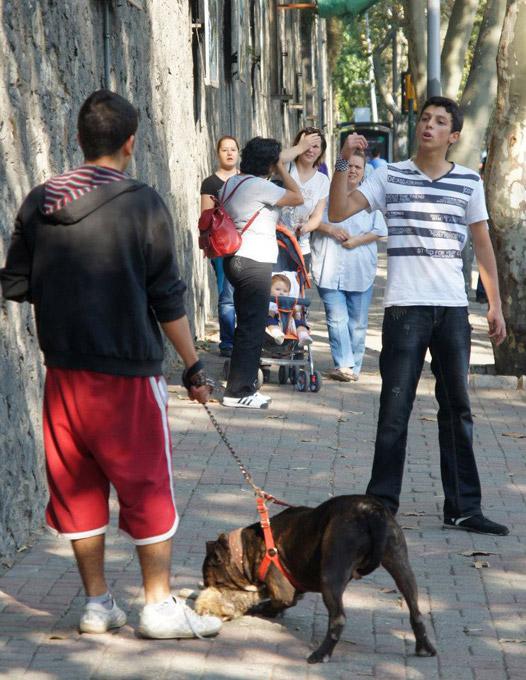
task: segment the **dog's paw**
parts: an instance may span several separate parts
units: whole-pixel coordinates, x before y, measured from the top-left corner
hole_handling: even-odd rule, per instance
[[[319,650],[317,650],[311,654],[307,659],[308,664],[314,664],[324,662],[322,663],[327,663],[330,659],[330,655],[328,654],[324,654],[319,652]]]
[[[416,655],[422,657],[427,657],[436,656],[437,653],[434,647],[426,637],[416,643],[415,652]]]

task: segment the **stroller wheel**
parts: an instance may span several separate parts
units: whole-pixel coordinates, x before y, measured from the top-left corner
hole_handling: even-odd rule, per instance
[[[278,376],[279,384],[286,384],[288,379],[290,376],[290,368],[288,372],[286,366],[280,366],[278,372]]]
[[[307,388],[307,373],[302,369],[301,368],[298,372],[297,379],[295,386],[296,390],[301,392],[305,392]]]
[[[223,368],[223,376],[226,381],[228,378],[230,366],[230,360],[227,359],[224,363]]]
[[[310,376],[309,384],[309,388],[310,392],[319,392],[321,385],[322,381],[321,379],[321,375],[319,371],[314,371]]]
[[[271,374],[271,370],[268,368],[263,368],[261,369],[263,376],[263,383],[269,383],[270,381]]]
[[[298,372],[296,366],[291,366],[293,367],[289,367],[288,373],[288,377],[292,385],[295,385],[297,381],[297,374]]]

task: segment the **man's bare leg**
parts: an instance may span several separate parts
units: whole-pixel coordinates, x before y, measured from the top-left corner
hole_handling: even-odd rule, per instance
[[[72,540],[71,542],[86,595],[89,597],[94,597],[102,595],[109,591],[104,575],[104,557],[105,537],[104,533],[96,536],[80,539]]]
[[[160,603],[167,599],[170,595],[170,578],[172,543],[172,539],[148,545],[136,546],[142,573],[145,595],[145,600],[146,604]]]

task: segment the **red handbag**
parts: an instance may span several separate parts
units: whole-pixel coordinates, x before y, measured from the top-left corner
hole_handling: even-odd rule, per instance
[[[204,210],[199,219],[198,226],[200,232],[199,239],[199,246],[203,251],[205,256],[211,258],[229,256],[235,254],[242,244],[242,236],[256,218],[260,211],[256,212],[245,225],[241,232],[237,229],[232,219],[225,208],[226,201],[230,200],[240,186],[251,177],[246,177],[240,181],[227,197],[222,200],[212,196],[214,207]],[[225,195],[226,185],[223,194]]]

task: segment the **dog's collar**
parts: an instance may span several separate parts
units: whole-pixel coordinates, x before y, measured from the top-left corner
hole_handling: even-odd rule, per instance
[[[301,585],[296,581],[292,575],[284,566],[280,560],[278,551],[275,544],[272,532],[267,508],[263,498],[258,497],[257,502],[258,512],[261,518],[260,523],[263,531],[265,544],[265,554],[258,570],[258,577],[259,581],[264,582],[271,564],[274,564],[278,570],[282,573],[295,589],[301,592],[305,592]]]

